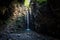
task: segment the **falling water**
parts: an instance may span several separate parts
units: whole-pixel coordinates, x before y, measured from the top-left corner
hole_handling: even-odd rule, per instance
[[[29,28],[29,10],[27,10],[26,15],[27,13],[26,18],[27,22],[26,20],[27,26],[27,30],[31,30]]]
[[[27,29],[25,30],[30,30],[29,25],[29,18],[30,20],[29,16],[30,12],[29,9],[30,1],[32,0],[25,0],[24,4],[27,10],[26,13],[26,20],[27,26],[26,27]]]

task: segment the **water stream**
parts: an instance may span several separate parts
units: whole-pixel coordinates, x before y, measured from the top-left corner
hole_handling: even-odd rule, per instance
[[[29,20],[30,22],[29,18],[30,19],[29,15],[30,13],[29,9],[30,5],[29,7],[30,3],[31,0],[25,0],[24,5],[25,6],[27,10],[26,11],[26,20],[25,18],[26,22],[27,26],[26,24],[26,30],[30,30],[29,25]]]
[[[29,25],[29,8],[26,13],[26,21],[27,25],[26,26],[26,30],[30,30]]]

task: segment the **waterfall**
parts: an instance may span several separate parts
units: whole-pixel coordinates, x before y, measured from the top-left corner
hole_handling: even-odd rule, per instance
[[[26,21],[27,25],[26,26],[26,30],[30,30],[29,26],[29,22],[30,20],[29,21],[30,17],[29,18],[30,10],[29,9],[30,5],[29,7],[30,3],[31,0],[25,0],[24,5],[25,6],[27,10],[26,11]]]
[[[30,30],[29,25],[29,8],[26,13],[26,19],[27,27],[26,25],[27,29],[25,30]]]

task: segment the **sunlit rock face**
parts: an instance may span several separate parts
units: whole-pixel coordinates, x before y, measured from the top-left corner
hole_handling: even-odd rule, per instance
[[[25,18],[26,13],[25,15],[25,13],[26,11],[24,6],[22,4],[20,7],[20,4],[13,4],[14,7],[12,8],[13,10],[12,9],[13,13],[12,11],[13,15],[12,15],[9,20],[9,24],[6,25],[8,26],[6,30],[9,30],[11,32],[19,32],[19,30],[22,30],[24,29],[26,25]],[[22,29],[22,28],[23,28],[23,29]]]
[[[23,4],[20,4],[19,2],[16,3],[15,1],[12,1],[7,8],[6,6],[2,6],[2,7],[0,6],[0,8],[3,8],[0,10],[1,12],[0,12],[0,15],[1,17],[0,16],[1,24],[2,24],[2,26],[5,24],[5,26],[3,28],[5,29],[5,27],[7,27],[6,30],[12,30],[12,29],[15,30],[15,27],[16,29],[19,28],[20,29],[20,28],[25,28],[26,22],[25,22],[26,11],[28,11],[26,10],[26,7],[23,6]],[[1,28],[2,30],[4,29]],[[11,29],[9,29],[10,27]],[[3,20],[5,20],[3,21]],[[3,23],[5,23],[3,24]],[[16,28],[16,27],[18,27]],[[2,22],[3,22],[3,23]]]

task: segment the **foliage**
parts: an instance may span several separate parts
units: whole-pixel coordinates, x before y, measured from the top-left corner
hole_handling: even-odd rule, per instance
[[[37,0],[37,2],[42,3],[43,2],[47,2],[47,0]]]
[[[27,8],[28,6],[29,8],[30,0],[25,0],[24,4]]]

